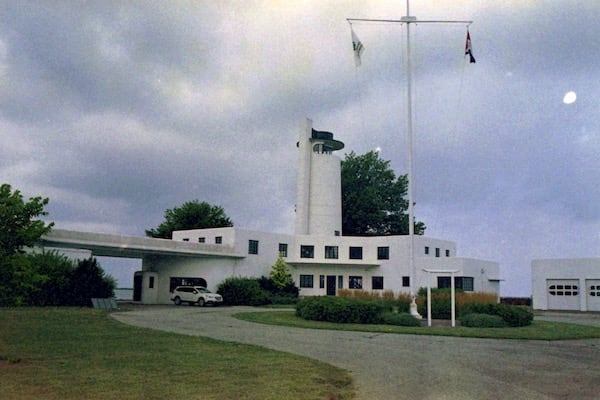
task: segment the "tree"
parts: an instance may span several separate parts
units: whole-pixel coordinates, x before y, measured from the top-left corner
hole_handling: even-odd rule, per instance
[[[279,255],[277,259],[270,272],[269,277],[278,290],[282,290],[287,287],[294,284],[293,278],[283,258]]]
[[[358,157],[354,152],[347,154],[341,165],[342,199],[342,230],[344,235],[353,236],[385,235],[408,234],[408,201],[404,198],[407,194],[408,180],[406,175],[396,176],[390,166],[390,161],[381,160],[377,151],[371,151]],[[426,227],[422,222],[415,222],[415,234],[424,234]]]
[[[114,290],[116,283],[112,276],[106,274],[95,258],[91,258],[79,261],[77,266],[70,275],[67,291],[68,297],[66,300],[66,305],[87,307],[91,306],[91,298],[109,298],[114,296]]]
[[[41,236],[49,232],[54,224],[51,223],[47,224],[43,221],[36,218],[47,215],[43,208],[49,203],[48,198],[35,197],[26,202],[18,189],[13,192],[9,184],[2,184],[0,187],[0,258],[6,257],[10,257],[19,252],[25,247],[32,246],[39,240]]]
[[[179,207],[165,210],[164,221],[155,229],[146,230],[146,235],[150,237],[172,239],[172,232],[178,230],[201,229],[208,228],[229,227],[233,226],[232,221],[226,215],[223,208],[219,206],[214,206],[205,202],[201,202],[194,200],[185,203]]]

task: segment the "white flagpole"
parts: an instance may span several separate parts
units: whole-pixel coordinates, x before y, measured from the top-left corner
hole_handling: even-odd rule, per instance
[[[348,22],[355,21],[371,22],[402,23],[406,24],[406,37],[407,41],[406,46],[407,100],[407,126],[408,170],[407,174],[408,180],[408,186],[407,190],[408,198],[409,258],[410,288],[411,302],[410,310],[412,315],[420,319],[421,317],[417,310],[416,299],[417,292],[414,240],[414,192],[413,129],[412,90],[412,71],[411,56],[410,25],[414,23],[427,24],[431,23],[438,24],[453,24],[457,23],[470,25],[473,21],[459,20],[419,20],[415,17],[410,15],[410,0],[406,0],[406,15],[399,20],[387,19],[365,19],[347,18]]]

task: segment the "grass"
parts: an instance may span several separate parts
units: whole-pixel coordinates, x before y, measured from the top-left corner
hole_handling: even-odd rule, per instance
[[[267,324],[291,326],[301,328],[339,330],[368,332],[406,334],[448,336],[482,338],[536,340],[562,340],[600,338],[600,328],[596,327],[547,321],[534,321],[530,326],[513,328],[512,327],[500,328],[436,327],[409,327],[382,325],[345,324],[305,320],[296,316],[294,311],[254,312],[239,313],[234,315],[238,319]]]
[[[0,383],[2,399],[116,399],[120,400],[180,398],[191,399],[348,399],[354,398],[354,389],[349,374],[344,370],[307,358],[270,350],[260,347],[218,341],[206,338],[186,336],[123,325],[109,318],[107,312],[89,309],[67,308],[0,308]]]

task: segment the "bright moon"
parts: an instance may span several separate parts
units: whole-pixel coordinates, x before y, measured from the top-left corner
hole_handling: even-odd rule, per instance
[[[564,95],[563,102],[565,104],[571,104],[575,102],[577,97],[575,92],[571,91],[569,91]]]

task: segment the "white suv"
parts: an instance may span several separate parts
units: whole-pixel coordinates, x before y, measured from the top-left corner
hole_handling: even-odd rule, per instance
[[[171,301],[173,301],[175,305],[179,305],[184,302],[186,302],[191,305],[195,303],[201,306],[208,304],[212,304],[217,305],[222,303],[223,299],[221,295],[212,293],[204,287],[198,286],[177,286],[174,290],[171,296]]]

